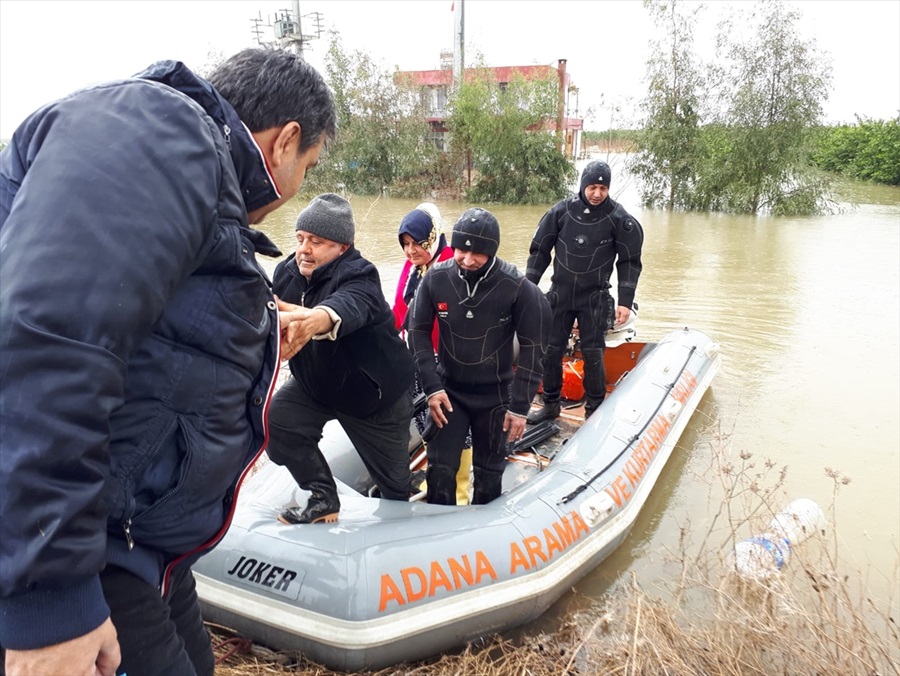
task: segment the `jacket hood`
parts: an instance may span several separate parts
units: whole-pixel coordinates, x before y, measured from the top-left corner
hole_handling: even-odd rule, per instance
[[[246,208],[248,213],[273,202],[280,198],[261,151],[247,128],[240,119],[236,111],[215,89],[209,82],[194,73],[181,61],[165,60],[154,63],[134,77],[158,82],[173,88],[190,98],[200,105],[219,127],[230,150]],[[260,248],[261,254],[281,256],[277,248],[271,245],[276,250],[272,253]]]

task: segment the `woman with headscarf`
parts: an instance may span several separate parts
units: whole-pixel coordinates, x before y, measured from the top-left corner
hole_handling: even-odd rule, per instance
[[[433,203],[427,202],[419,205],[401,220],[398,235],[400,244],[407,258],[398,281],[393,309],[396,327],[405,339],[408,312],[421,279],[433,264],[453,257],[453,249],[447,243],[445,235],[441,232],[442,220],[438,208]],[[467,438],[466,447],[463,453],[457,478],[457,504],[468,504],[468,482],[471,463],[471,439]],[[415,423],[419,433],[423,435],[427,418],[425,410],[416,415]],[[438,331],[436,322],[432,334],[432,341],[436,354],[438,341]],[[420,394],[422,389],[417,375],[414,385],[413,396]]]
[[[441,231],[442,223],[439,209],[432,203],[425,202],[419,205],[401,220],[398,235],[400,245],[407,258],[398,282],[393,309],[395,324],[401,335],[405,335],[407,313],[419,283],[429,267],[436,262],[448,259],[453,256],[453,250],[447,243],[445,235]],[[437,350],[437,334],[436,329],[432,339]]]

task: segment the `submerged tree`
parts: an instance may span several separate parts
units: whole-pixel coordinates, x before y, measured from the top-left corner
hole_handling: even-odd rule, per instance
[[[554,201],[565,195],[574,176],[574,167],[559,150],[557,138],[546,123],[556,118],[558,97],[558,81],[553,77],[542,79],[527,79],[517,74],[504,87],[495,82],[487,68],[480,67],[471,72],[450,99],[451,112],[447,124],[451,134],[451,150],[456,157],[463,159],[468,177],[474,168],[476,176],[467,192],[468,201],[516,203],[544,203]]]
[[[648,93],[641,105],[644,112],[643,131],[637,139],[637,148],[629,167],[640,181],[642,201],[646,206],[662,206],[670,210],[689,205],[702,150],[700,135],[700,96],[704,81],[693,51],[694,39],[693,28],[701,6],[686,14],[682,10],[682,0],[645,0],[644,5],[650,12],[656,24],[664,30],[664,37],[651,42],[651,55],[647,65]]]
[[[747,41],[739,41],[729,21],[720,26],[718,75],[725,88],[721,92],[719,113],[712,127],[704,135],[707,159],[699,169],[694,208],[754,213],[791,214],[816,213],[825,207],[828,184],[812,163],[814,127],[819,123],[830,84],[830,67],[816,49],[814,41],[804,41],[798,31],[799,14],[788,9],[778,0],[763,0],[750,19],[755,25],[755,34]]]
[[[827,179],[813,165],[814,135],[830,85],[830,68],[813,43],[800,38],[797,26],[799,15],[776,0],[762,0],[750,16],[739,16],[741,27],[751,27],[750,38],[742,39],[734,17],[720,24],[715,65],[708,66],[705,88],[700,65],[694,60],[692,27],[696,14],[681,13],[679,0],[650,0],[645,4],[665,31],[665,38],[655,44],[655,54],[648,62],[649,92],[643,103],[646,116],[632,168],[641,181],[644,204],[674,208],[752,213],[791,214],[814,213],[827,209]],[[709,111],[699,109],[701,91],[707,91]]]

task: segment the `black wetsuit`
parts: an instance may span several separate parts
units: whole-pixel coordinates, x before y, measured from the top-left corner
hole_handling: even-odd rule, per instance
[[[544,364],[544,399],[548,402],[559,401],[562,383],[562,355],[567,345],[574,322],[578,321],[584,366],[584,383],[588,413],[598,407],[605,395],[605,377],[603,367],[604,332],[613,325],[616,305],[632,308],[641,267],[642,227],[621,205],[609,197],[598,206],[591,206],[578,195],[556,203],[541,219],[532,241],[526,268],[526,279],[537,284],[550,262],[553,251],[553,276],[547,297],[552,308],[552,326]],[[615,264],[618,281],[618,301],[609,294],[611,273]]]
[[[477,280],[467,279],[455,261],[450,260],[434,265],[423,279],[415,296],[409,332],[409,343],[416,356],[425,393],[430,396],[442,390],[449,396],[454,412],[446,414],[449,421],[427,445],[429,502],[440,502],[439,482],[450,491],[444,504],[456,504],[451,496],[466,433],[471,425],[475,479],[473,504],[482,504],[498,496],[507,451],[503,423],[507,410],[522,417],[527,414],[542,377],[542,355],[549,326],[550,308],[542,293],[512,265],[497,258],[491,258],[485,266],[486,270]],[[435,366],[431,334],[436,317],[439,331],[438,362]],[[519,344],[517,366],[514,341],[517,336]]]

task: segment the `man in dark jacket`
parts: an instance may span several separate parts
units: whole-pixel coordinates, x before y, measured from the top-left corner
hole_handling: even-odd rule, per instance
[[[265,445],[265,409],[276,378],[279,352],[297,349],[296,327],[279,308],[256,254],[281,255],[267,237],[250,227],[293,196],[336,128],[333,96],[315,69],[288,52],[250,49],[232,56],[206,81],[175,61],[158,62],[136,77],[84,89],[40,109],[23,122],[0,157],[0,628],[8,674],[213,674],[214,659],[197,600],[189,565],[221,539],[230,522],[241,477]]]
[[[541,359],[549,325],[549,305],[539,289],[510,264],[496,257],[500,236],[498,220],[488,211],[475,207],[464,212],[454,226],[451,242],[455,259],[435,264],[421,281],[415,297],[409,331],[410,347],[415,353],[432,420],[439,430],[427,445],[428,466],[426,476],[429,503],[456,504],[456,476],[466,435],[471,426],[474,474],[473,504],[486,504],[500,495],[508,443],[522,438],[529,406],[541,380]],[[436,319],[439,334],[437,367],[431,335]],[[514,338],[520,343],[516,368]]]
[[[415,367],[408,350],[394,326],[393,314],[383,295],[378,270],[353,247],[355,228],[350,204],[340,196],[329,193],[315,197],[299,215],[296,224],[297,250],[277,267],[274,274],[275,293],[286,303],[298,304],[303,348],[290,361],[291,378],[278,390],[271,407],[268,455],[274,463],[286,466],[300,486],[311,493],[305,508],[292,507],[281,514],[281,521],[291,524],[337,521],[340,504],[333,475],[318,445],[326,422],[338,419],[385,499],[408,500],[410,490],[409,447],[412,402],[410,393]]]
[[[605,332],[614,325],[622,324],[629,318],[641,269],[642,229],[639,223],[609,196],[611,169],[604,161],[591,161],[583,171],[578,195],[558,202],[543,216],[533,237],[526,267],[526,278],[538,284],[553,255],[553,274],[547,295],[553,311],[552,328],[544,362],[543,394],[545,407],[529,415],[528,422],[535,423],[559,416],[562,382],[562,356],[567,346],[574,323],[578,323],[584,371],[585,416],[589,417],[605,398],[606,386],[603,360]],[[617,306],[609,292],[614,263],[618,281],[618,297]]]

